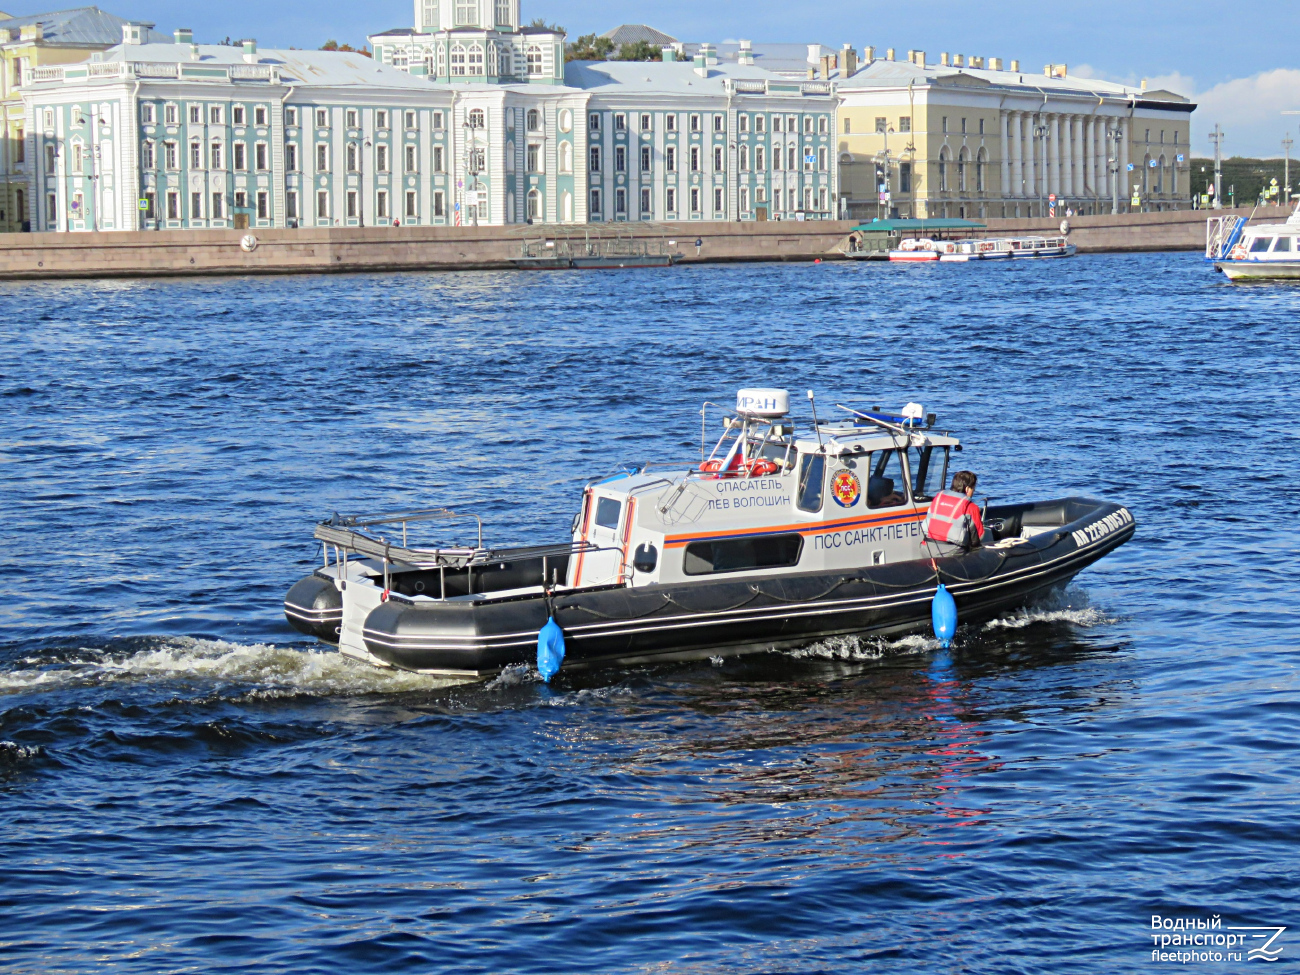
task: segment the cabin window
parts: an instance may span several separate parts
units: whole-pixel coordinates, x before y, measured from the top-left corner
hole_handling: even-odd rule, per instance
[[[823,487],[825,476],[825,459],[823,454],[806,454],[801,457],[797,496],[797,506],[802,510],[814,512],[821,510],[823,501]]]
[[[867,503],[869,508],[887,508],[906,504],[906,489],[901,467],[900,450],[885,450],[871,453],[869,463],[870,476],[867,483]]]
[[[597,526],[613,530],[618,530],[622,502],[614,498],[602,497],[598,499],[596,511],[595,522]]]
[[[1268,251],[1275,238],[1265,237],[1257,237],[1251,243],[1249,250],[1253,253],[1262,253]]]
[[[797,532],[748,538],[695,542],[685,548],[684,571],[687,576],[795,566],[799,561],[802,545],[802,538]]]
[[[946,473],[949,456],[949,448],[928,445],[922,448],[912,448],[909,453],[909,469],[912,480],[912,492],[914,501],[928,502],[932,496],[946,486]]]
[[[1274,253],[1281,252],[1291,252],[1293,247],[1293,238],[1286,236],[1278,237],[1272,250]]]

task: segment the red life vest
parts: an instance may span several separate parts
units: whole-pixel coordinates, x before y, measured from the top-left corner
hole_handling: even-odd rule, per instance
[[[968,509],[973,503],[966,495],[944,490],[937,493],[932,500],[922,526],[925,537],[929,539],[966,547],[972,544],[972,524]]]

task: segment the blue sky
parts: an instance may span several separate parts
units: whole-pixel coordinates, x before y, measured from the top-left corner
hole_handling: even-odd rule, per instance
[[[539,16],[566,26],[571,35],[603,31],[624,22],[645,22],[685,40],[714,41],[743,37],[758,41],[819,42],[834,46],[919,48],[936,57],[940,51],[1020,59],[1026,67],[1065,62],[1073,72],[1133,83],[1144,76],[1197,99],[1202,108],[1194,115],[1195,151],[1207,151],[1204,135],[1218,121],[1228,133],[1225,150],[1236,154],[1280,155],[1279,142],[1285,131],[1300,132],[1300,117],[1281,117],[1283,108],[1300,109],[1300,1],[1256,0],[1238,7],[1198,0],[1051,0],[931,0],[927,3],[830,1],[815,5],[765,0],[661,0],[653,4],[628,0],[524,0],[524,20]],[[411,23],[412,4],[406,0],[341,3],[336,0],[279,0],[271,4],[240,0],[201,4],[174,0],[97,0],[101,6],[122,16],[154,21],[162,31],[188,25],[202,42],[254,35],[262,46],[317,47],[329,38],[360,44],[370,32]],[[0,8],[14,15],[49,9],[53,5],[3,1]]]

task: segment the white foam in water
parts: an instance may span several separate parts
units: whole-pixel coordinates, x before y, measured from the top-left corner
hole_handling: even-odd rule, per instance
[[[790,656],[800,659],[813,657],[822,659],[864,661],[878,660],[890,655],[928,652],[939,648],[938,641],[919,634],[912,634],[893,640],[878,638],[865,639],[856,635],[838,636],[787,652]]]
[[[15,762],[38,756],[41,752],[41,746],[21,746],[14,742],[6,740],[0,740],[0,760]]]
[[[985,624],[985,629],[1019,629],[1038,623],[1068,622],[1079,626],[1088,627],[1117,622],[1098,609],[1089,606],[1087,592],[1080,588],[1072,588],[1062,592],[1055,593],[1036,606],[1022,609],[1008,616],[1000,617]]]
[[[158,647],[127,654],[103,654],[87,649],[82,657],[0,673],[0,693],[55,689],[63,687],[136,680],[198,679],[251,685],[249,691],[261,696],[278,696],[298,693],[331,696],[431,689],[458,682],[447,679],[379,668],[358,662],[333,651],[309,651],[264,644],[243,645],[230,642],[178,638],[165,640]]]
[[[484,690],[498,690],[527,683],[534,683],[540,681],[540,675],[528,664],[523,663],[505,667],[501,672],[484,686]]]

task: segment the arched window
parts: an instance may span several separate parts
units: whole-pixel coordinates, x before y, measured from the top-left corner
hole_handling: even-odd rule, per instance
[[[472,128],[485,128],[485,114],[483,110],[479,109],[472,109],[468,114],[468,125]]]
[[[1142,167],[1143,173],[1141,185],[1141,192],[1143,199],[1143,203],[1150,192],[1150,186],[1151,158],[1148,153],[1144,158]]]
[[[466,73],[466,49],[458,43],[451,48],[451,54],[450,58],[451,66],[451,75],[456,76],[464,76]]]
[[[739,167],[741,171],[748,171],[750,167],[749,145],[741,145],[739,152]]]
[[[541,199],[540,192],[534,188],[529,191],[527,196],[526,215],[529,220],[540,219],[541,211]]]
[[[987,151],[982,147],[978,153],[976,159],[976,191],[982,193],[985,191],[985,173],[987,162]]]
[[[561,202],[562,220],[565,222],[573,222],[573,198],[571,193],[566,190],[561,197]]]
[[[958,152],[957,165],[957,187],[958,191],[964,193],[967,188],[967,174],[968,150],[964,147]]]
[[[945,148],[940,150],[938,161],[938,174],[939,190],[943,192],[948,190],[948,171],[947,166],[948,162],[947,149]]]
[[[1178,192],[1178,181],[1177,177],[1178,171],[1177,160],[1175,156],[1175,160],[1170,166],[1170,180],[1169,193],[1176,196]],[[1177,133],[1175,133],[1175,145],[1177,145]],[[1285,201],[1286,204],[1291,201]]]
[[[528,46],[526,53],[527,71],[530,76],[539,76],[543,74],[542,65],[542,48],[538,45],[534,44]]]
[[[484,75],[484,56],[482,47],[474,45],[469,49],[468,56],[468,74],[478,76]]]
[[[1167,161],[1165,156],[1162,154],[1158,161],[1158,165],[1156,169],[1156,179],[1155,194],[1162,194],[1164,191],[1164,178]]]
[[[765,169],[765,149],[761,146],[757,146],[755,149],[755,168],[757,171],[761,171]]]
[[[573,148],[572,143],[565,141],[560,143],[560,154],[559,167],[561,173],[571,173],[573,170]]]
[[[528,131],[535,132],[540,130],[540,114],[538,110],[534,109],[528,109],[526,117],[526,126]]]

